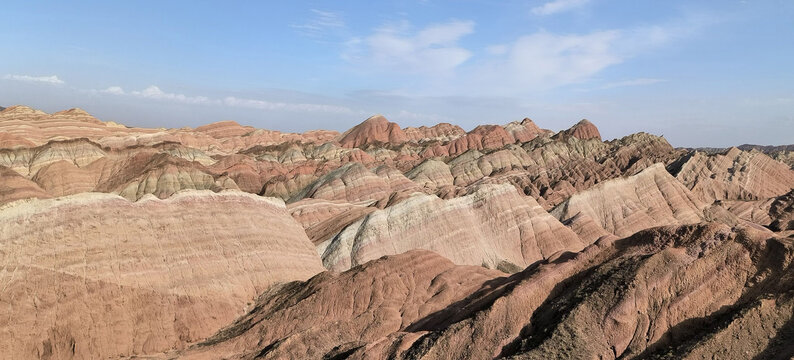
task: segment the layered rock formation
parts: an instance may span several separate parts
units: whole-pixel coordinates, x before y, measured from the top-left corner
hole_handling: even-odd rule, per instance
[[[431,195],[415,195],[391,207],[373,212],[318,245],[325,267],[334,270],[343,270],[386,255],[397,254],[413,249],[427,249],[436,252],[458,264],[479,265],[511,271],[523,268],[536,261],[545,259],[561,251],[579,251],[586,245],[575,234],[546,212],[532,198],[520,196],[513,187],[504,185],[483,185],[469,195],[449,200],[443,200]]]
[[[0,255],[3,259],[0,332],[0,352],[11,358],[295,358],[356,359],[581,358],[583,353],[596,358],[770,358],[791,356],[792,308],[791,240],[794,236],[794,171],[785,163],[787,147],[696,151],[674,148],[662,137],[640,132],[604,142],[596,126],[585,120],[555,134],[527,118],[502,125],[480,125],[467,132],[452,124],[403,128],[377,115],[343,133],[319,130],[300,134],[258,129],[228,120],[194,128],[144,129],[102,121],[77,108],[50,114],[22,106],[0,109]]]
[[[595,139],[601,140],[601,135],[597,128],[590,122],[586,119],[584,119],[579,122],[570,128],[561,132],[559,135],[564,137],[565,136],[571,136],[580,139],[580,140]]]
[[[458,266],[438,255],[428,251],[414,250],[403,254],[377,260],[342,274],[327,272],[319,275],[304,283],[293,283],[272,289],[263,295],[252,312],[182,356],[189,358],[209,358],[262,356],[275,359],[299,356],[318,359],[327,354],[342,354],[368,343],[387,340],[386,336],[394,333],[421,319],[464,299],[467,295],[479,289],[483,283],[500,276],[500,272],[476,266]],[[304,316],[311,313],[321,316]]]
[[[399,144],[408,140],[407,136],[397,124],[390,122],[382,116],[377,115],[367,119],[362,123],[352,128],[340,136],[339,143],[344,147],[359,147],[371,144]]]
[[[377,260],[338,275],[325,273],[305,282],[275,288],[263,295],[251,312],[215,336],[179,354],[188,358],[283,358],[298,355],[313,358],[469,359],[474,358],[575,359],[587,354],[601,358],[700,358],[705,355],[730,358],[734,355],[763,358],[794,355],[788,344],[794,304],[788,293],[792,291],[791,266],[794,250],[790,242],[750,229],[732,230],[725,225],[707,224],[646,230],[624,240],[600,242],[580,253],[546,261],[509,277],[480,268],[455,266],[434,254],[416,251]],[[319,315],[311,318],[304,316],[308,311]]]
[[[36,183],[29,180],[12,170],[4,166],[0,166],[0,205],[22,199],[33,198],[46,198],[50,197],[48,193],[38,185]]]
[[[90,193],[49,200],[21,201],[0,207],[0,242],[3,270],[0,274],[2,310],[0,352],[11,358],[106,358],[158,352],[181,347],[209,336],[241,314],[257,295],[276,283],[306,279],[323,270],[316,252],[300,227],[286,212],[282,202],[241,193],[185,192],[163,201],[150,197],[134,203],[114,195]]]
[[[622,179],[613,179],[573,195],[550,212],[563,222],[571,223],[573,228],[584,227],[578,233],[583,240],[590,242],[597,240],[592,234],[602,236],[602,232],[585,225],[593,223],[608,233],[621,237],[630,235],[640,230],[663,225],[696,223],[703,219],[702,209],[706,206],[684,186],[665,170],[663,164],[656,164],[635,175]]]
[[[794,188],[794,170],[758,151],[743,151],[736,148],[732,148],[723,154],[707,155],[699,152],[695,152],[688,156],[677,171],[676,177],[704,200],[710,202],[716,200],[752,200],[768,198],[782,195]]]

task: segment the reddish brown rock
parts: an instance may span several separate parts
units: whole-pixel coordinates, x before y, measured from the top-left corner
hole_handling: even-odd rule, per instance
[[[383,340],[388,335],[410,326],[416,322],[463,299],[470,293],[482,287],[484,283],[499,276],[500,272],[476,266],[459,266],[429,251],[415,250],[406,253],[380,259],[340,274],[325,272],[303,283],[292,283],[269,291],[260,298],[254,310],[210,339],[179,355],[186,358],[237,358],[258,356],[267,359],[292,358],[296,357],[318,359]]]
[[[731,359],[736,354],[757,358],[788,357],[793,353],[787,342],[794,304],[790,296],[794,247],[790,242],[750,228],[732,228],[717,223],[659,228],[642,231],[627,239],[602,241],[577,254],[563,254],[508,277],[472,267],[454,266],[431,253],[414,251],[373,261],[340,274],[324,273],[308,281],[273,289],[262,296],[254,310],[209,340],[178,354],[190,358],[285,358],[293,357],[330,358],[341,355],[353,359],[389,358],[396,359],[452,359],[493,358],[544,359],[548,358],[577,359],[586,353],[602,358],[663,358],[666,353],[691,360],[712,354]]]
[[[397,124],[390,122],[384,117],[379,115],[374,115],[341,135],[339,142],[343,147],[359,147],[370,144],[399,144],[408,140],[407,136]]]
[[[221,121],[195,128],[195,131],[205,133],[215,138],[225,138],[245,135],[255,130],[255,129],[249,126],[243,126],[233,121]]]
[[[571,136],[583,140],[592,139],[596,139],[601,140],[601,136],[596,126],[587,120],[584,119],[579,122],[570,128],[559,133],[563,137],[567,136]]]
[[[32,179],[53,196],[62,196],[94,191],[98,181],[98,175],[87,169],[80,168],[73,163],[65,160],[61,160],[50,164],[40,169]]]
[[[422,126],[417,128],[409,127],[403,129],[403,131],[408,140],[416,142],[431,141],[451,141],[465,134],[465,130],[458,126],[447,123],[440,123],[430,127]]]
[[[524,118],[521,122],[512,122],[504,126],[505,130],[518,142],[523,143],[531,140],[535,138],[540,135],[545,133],[545,131],[539,128],[532,120],[528,118]]]
[[[0,166],[0,205],[22,199],[33,198],[47,198],[51,196],[37,184],[29,180],[12,170],[4,166]]]
[[[736,148],[732,148],[723,154],[708,155],[698,152],[691,153],[680,166],[676,174],[677,178],[705,201],[710,202],[717,200],[752,200],[769,198],[785,194],[794,188],[794,170],[783,164],[756,150],[742,151]]]
[[[20,136],[19,136],[4,132],[0,132],[0,148],[10,149],[19,148],[23,148],[36,147],[35,143],[32,142]]]
[[[0,208],[0,239],[4,268],[0,278],[4,288],[1,294],[0,351],[9,358],[104,358],[139,355],[176,349],[209,336],[241,314],[257,295],[273,284],[293,280],[303,280],[322,270],[317,254],[301,228],[285,211],[283,203],[243,193],[186,192],[163,201],[150,197],[135,203],[111,194],[83,194],[57,199],[19,202]]]
[[[524,267],[538,260],[545,259],[560,251],[579,251],[586,245],[575,234],[546,212],[531,198],[519,195],[511,185],[488,185],[480,188],[468,195],[450,200],[442,200],[435,196],[417,194],[393,206],[369,214],[319,245],[318,249],[322,254],[324,265],[332,270],[344,270],[384,255],[396,254],[416,248],[432,250],[458,264],[481,265],[508,271]]]
[[[571,222],[574,217],[584,218],[578,221],[593,221],[609,233],[622,237],[628,236],[640,230],[662,225],[698,223],[703,220],[702,209],[706,206],[682,184],[666,171],[662,164],[656,164],[635,175],[626,178],[609,180],[572,196],[552,210],[551,214],[564,222]],[[595,232],[597,237],[589,236],[583,233],[578,235],[588,242],[593,242],[604,234]],[[588,229],[588,233],[593,231]]]

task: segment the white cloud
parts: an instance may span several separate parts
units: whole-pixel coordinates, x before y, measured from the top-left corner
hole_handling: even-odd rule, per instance
[[[218,103],[218,100],[212,100],[204,96],[187,96],[183,94],[169,93],[164,92],[157,86],[152,85],[141,91],[132,91],[128,94],[135,96],[151,99],[162,100],[192,104],[209,104]],[[119,87],[113,87],[106,89],[106,92],[113,93],[109,91],[122,91],[121,94],[124,94],[122,89]]]
[[[57,85],[61,85],[66,83],[55,75],[49,76],[38,76],[20,75],[16,75],[8,74],[3,77],[3,79],[8,80],[20,81],[27,82],[35,82],[52,84]]]
[[[356,62],[365,67],[372,66],[398,72],[440,75],[448,74],[459,65],[463,63],[472,56],[472,52],[456,44],[464,36],[474,32],[474,21],[453,21],[447,23],[432,25],[415,32],[411,31],[411,25],[405,22],[382,27],[369,36],[362,38],[354,38],[347,42],[348,52],[344,54],[342,58]]]
[[[621,87],[637,86],[650,85],[668,81],[664,79],[648,78],[639,78],[635,79],[617,82],[608,83],[601,87],[601,89],[609,89]]]
[[[252,108],[266,110],[278,110],[302,112],[315,112],[338,113],[355,113],[352,109],[344,106],[321,104],[296,103],[273,102],[264,100],[248,99],[232,97],[227,97],[223,99],[223,104],[234,107]]]
[[[356,112],[349,108],[344,106],[324,104],[301,103],[277,102],[264,100],[240,98],[229,96],[222,99],[215,99],[204,96],[188,96],[183,94],[169,93],[165,92],[158,87],[153,85],[139,91],[125,91],[122,87],[116,86],[112,86],[102,90],[92,90],[93,93],[102,93],[123,96],[131,96],[141,98],[190,104],[213,105],[223,105],[241,108],[247,108],[274,111],[307,112],[342,113],[347,113],[352,114]]]
[[[514,42],[508,45],[503,56],[497,56],[478,68],[474,68],[471,83],[464,88],[488,91],[505,91],[512,94],[516,91],[546,89],[583,81],[612,65],[622,62],[624,57],[614,51],[615,43],[620,41],[621,35],[620,31],[602,31],[581,35],[560,35],[542,31],[537,33],[520,37]]]
[[[123,95],[126,93],[125,92],[121,87],[117,86],[112,86],[105,89],[100,91],[100,92],[109,94],[118,95]]]
[[[555,0],[546,3],[540,6],[535,7],[531,9],[532,13],[536,15],[550,15],[554,14],[569,11],[580,7],[590,2],[590,0]]]

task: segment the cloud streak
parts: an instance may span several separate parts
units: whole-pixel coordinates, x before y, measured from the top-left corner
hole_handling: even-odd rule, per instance
[[[223,104],[229,106],[234,107],[249,108],[265,110],[280,110],[296,112],[314,112],[335,113],[352,114],[356,112],[345,106],[321,104],[299,103],[295,103],[275,102],[263,100],[250,99],[231,97],[227,97],[223,99]]]
[[[627,80],[618,82],[608,83],[602,86],[601,89],[610,89],[624,87],[640,86],[649,85],[655,84],[668,81],[664,79],[648,78],[639,78],[637,79]]]
[[[568,85],[586,82],[606,69],[620,64],[630,59],[653,51],[671,42],[690,36],[712,19],[688,16],[670,23],[578,33],[557,33],[543,30],[518,36],[511,41],[488,44],[477,49],[467,48],[461,40],[475,32],[475,22],[458,20],[434,24],[417,29],[407,22],[389,23],[375,29],[371,34],[351,38],[340,55],[361,74],[368,75],[375,73],[404,84],[405,88],[392,89],[394,93],[431,96],[478,95],[499,96],[522,96]],[[586,4],[586,0],[561,0],[548,2],[536,8],[537,12],[544,14],[567,11]],[[609,88],[627,86],[648,85],[651,79],[636,79],[637,84],[622,83],[608,84]],[[403,80],[406,75],[415,80],[407,84]]]
[[[181,103],[192,104],[216,104],[221,103],[217,100],[213,100],[204,96],[189,96],[182,94],[164,92],[157,86],[153,85],[139,91],[133,91],[127,92],[122,88],[118,86],[112,86],[99,92],[114,95],[129,95],[137,97],[158,100],[162,100]]]
[[[554,0],[533,8],[531,10],[533,14],[542,16],[555,14],[570,11],[581,7],[585,5],[591,1],[589,0]]]
[[[190,96],[183,94],[165,92],[157,86],[153,85],[142,90],[126,91],[121,86],[112,86],[97,92],[100,93],[119,96],[130,96],[147,99],[195,105],[221,105],[238,108],[256,109],[270,111],[311,112],[354,114],[358,112],[344,106],[326,104],[296,103],[240,98],[229,96],[222,99],[215,99],[204,96]]]
[[[57,85],[61,85],[66,83],[55,75],[49,76],[40,76],[18,75],[9,74],[2,77],[6,80],[20,81],[24,82],[43,83]]]
[[[341,13],[337,12],[314,9],[311,9],[312,15],[310,20],[302,24],[291,25],[289,26],[306,36],[314,38],[321,38],[327,35],[327,32],[332,31],[338,31],[346,28],[346,24]]]

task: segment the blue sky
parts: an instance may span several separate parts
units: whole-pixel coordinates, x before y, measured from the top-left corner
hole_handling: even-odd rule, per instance
[[[0,105],[25,104],[50,112],[80,106],[102,119],[138,126],[182,127],[229,119],[257,127],[296,132],[319,128],[344,130],[378,112],[406,127],[451,122],[469,129],[482,123],[504,123],[530,116],[542,127],[560,130],[585,117],[595,123],[608,140],[641,130],[665,136],[674,146],[727,146],[745,143],[794,144],[794,0],[690,1],[613,0],[451,1],[424,0],[383,2],[355,1],[266,2],[262,1],[118,1],[106,2],[12,1],[4,3],[0,37],[5,52],[0,57]]]

